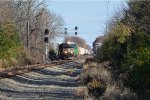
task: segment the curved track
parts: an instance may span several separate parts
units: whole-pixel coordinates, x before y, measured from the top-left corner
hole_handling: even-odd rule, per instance
[[[82,100],[84,99],[83,96],[77,96],[75,91],[81,87],[81,85],[78,78],[79,75],[82,70],[83,65],[75,62],[70,62],[72,61],[68,62],[67,62],[64,64],[55,65],[51,66],[41,69],[36,69],[30,72],[22,74],[23,75],[17,75],[9,78],[5,78],[0,80],[0,100],[2,99],[7,100]]]

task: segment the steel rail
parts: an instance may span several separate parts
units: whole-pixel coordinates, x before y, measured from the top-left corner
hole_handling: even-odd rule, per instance
[[[51,66],[64,64],[70,62],[75,62],[72,60],[63,60],[59,61],[53,61],[47,64],[40,64],[28,65],[24,66],[14,67],[8,69],[2,70],[0,72],[0,79],[12,77],[18,75],[19,75],[30,72],[31,71],[41,69],[48,67],[52,67]]]

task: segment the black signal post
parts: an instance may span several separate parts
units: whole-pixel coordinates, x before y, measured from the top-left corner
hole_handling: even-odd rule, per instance
[[[48,48],[49,36],[49,30],[47,29],[46,28],[44,33],[45,33],[44,41],[45,43],[45,59],[49,58],[48,57]]]
[[[48,37],[49,31],[48,29],[45,29],[45,35],[44,42],[47,43],[48,43],[49,39]]]

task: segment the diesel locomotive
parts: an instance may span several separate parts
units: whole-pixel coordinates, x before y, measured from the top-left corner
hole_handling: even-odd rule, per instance
[[[58,50],[58,55],[60,59],[64,59],[77,56],[79,54],[77,45],[75,44],[73,44],[63,43],[59,45]]]
[[[49,52],[49,57],[51,60],[55,60],[56,58],[59,59],[66,59],[72,57],[77,57],[79,53],[77,44],[64,43],[60,43],[62,44],[59,44],[58,48],[58,52],[56,53],[55,54],[53,50],[53,52]]]

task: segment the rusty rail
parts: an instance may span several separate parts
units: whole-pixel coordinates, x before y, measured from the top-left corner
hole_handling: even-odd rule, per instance
[[[60,61],[54,61],[48,64],[41,64],[29,65],[17,67],[12,67],[14,68],[7,69],[0,71],[0,79],[7,78],[17,75],[18,75],[29,72],[34,70],[41,69],[55,65],[65,64],[65,63],[69,62],[73,62],[73,60],[62,60]]]

